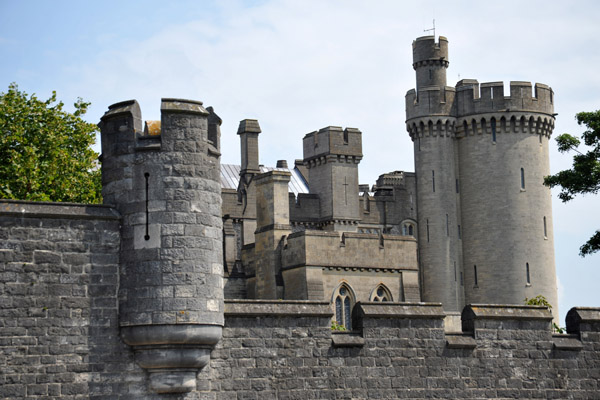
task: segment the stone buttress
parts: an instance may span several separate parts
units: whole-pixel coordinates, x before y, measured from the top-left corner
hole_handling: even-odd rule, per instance
[[[205,109],[201,102],[176,99],[161,99],[161,122],[148,123],[142,132],[140,105],[134,100],[113,104],[101,119],[103,202],[116,208],[122,214],[120,265],[119,314],[122,340],[135,350],[136,362],[149,372],[151,390],[158,392],[186,392],[196,389],[196,373],[208,363],[211,350],[220,339],[223,324],[222,231],[219,156],[219,118],[209,109]]]

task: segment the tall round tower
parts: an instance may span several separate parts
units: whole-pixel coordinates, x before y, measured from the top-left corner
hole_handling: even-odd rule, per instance
[[[553,306],[553,315],[558,316],[558,304],[555,269],[550,189],[543,185],[543,177],[549,175],[548,142],[554,126],[552,89],[545,85],[535,84],[533,96],[530,82],[510,82],[510,95],[505,95],[503,82],[484,83],[480,85],[474,80],[463,80],[457,84],[457,140],[458,144],[462,217],[462,235],[465,278],[465,297],[467,303],[522,304],[525,298],[544,295]]]
[[[208,363],[211,350],[220,338],[224,320],[222,272],[222,229],[220,184],[218,118],[211,118],[212,109],[206,110],[201,102],[176,99],[161,99],[161,122],[153,121],[142,130],[140,108],[135,99],[111,105],[101,120],[103,197],[105,203],[114,206],[122,215],[119,286],[119,319],[123,341],[134,348],[137,363],[149,372],[150,388],[159,393],[187,392],[196,388],[196,373]]]
[[[415,167],[417,184],[419,256],[421,275],[422,297],[424,301],[442,302],[446,311],[460,311],[464,304],[461,282],[462,272],[461,268],[462,260],[459,232],[460,210],[457,175],[457,153],[454,139],[456,120],[454,113],[455,88],[446,86],[446,70],[448,66],[448,40],[442,36],[437,43],[432,35],[416,39],[413,43],[413,67],[416,72],[416,90],[410,90],[406,96],[407,129],[414,143]]]

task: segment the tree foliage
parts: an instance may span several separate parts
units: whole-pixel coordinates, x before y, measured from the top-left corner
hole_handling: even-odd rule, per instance
[[[29,96],[20,90],[14,82],[9,87],[7,93],[0,93],[0,198],[42,201],[57,201],[91,203],[100,203],[101,176],[97,160],[99,155],[90,148],[95,142],[96,125],[85,122],[81,117],[87,110],[89,104],[78,99],[73,113],[63,111],[63,102],[57,102],[55,91],[47,101],[40,100],[34,95]]]
[[[584,154],[577,149],[581,143],[580,139],[565,133],[556,138],[560,152],[575,151],[572,168],[558,172],[557,174],[545,177],[544,184],[552,188],[558,186],[562,187],[559,197],[564,203],[569,201],[579,194],[597,194],[600,190],[600,110],[592,112],[583,112],[576,114],[576,119],[579,125],[587,127],[582,135],[583,143],[590,149]],[[580,255],[585,256],[600,250],[600,230],[597,230],[593,236],[580,248]]]

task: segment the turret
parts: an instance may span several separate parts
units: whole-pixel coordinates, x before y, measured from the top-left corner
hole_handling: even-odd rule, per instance
[[[448,40],[442,36],[437,43],[432,35],[416,39],[413,43],[413,67],[416,72],[416,80],[417,88],[409,91],[406,96],[406,119],[407,129],[414,143],[415,167],[417,186],[417,211],[422,293],[423,301],[442,302],[446,311],[460,311],[464,304],[462,287],[460,282],[462,259],[462,252],[458,230],[460,223],[460,199],[456,189],[458,184],[457,175],[457,155],[455,145],[455,88],[446,87],[446,69],[448,65]]]
[[[319,194],[320,206],[320,219],[326,229],[345,231],[354,231],[360,218],[360,213],[358,191],[358,165],[362,157],[362,142],[361,133],[358,129],[335,127],[330,126],[306,135],[303,140],[304,164],[309,169],[309,192]]]
[[[445,37],[441,36],[436,44],[434,36],[424,36],[416,39],[413,43],[413,67],[416,72],[417,91],[429,87],[446,87],[446,70],[449,64],[448,55],[448,41]]]
[[[554,126],[553,93],[551,88],[542,84],[533,85],[528,82],[510,82],[510,95],[505,95],[503,82],[479,83],[475,80],[462,80],[457,85],[457,137],[459,160],[462,219],[462,233],[466,303],[522,304],[523,299],[544,295],[553,306],[553,315],[558,316],[558,304],[555,269],[550,188],[543,186],[543,178],[550,174],[548,144]]]
[[[441,301],[445,310],[459,311],[465,303],[521,304],[524,298],[543,294],[553,305],[557,304],[550,192],[543,184],[543,177],[549,174],[548,141],[554,127],[553,92],[547,85],[519,81],[511,82],[507,94],[502,82],[480,83],[472,79],[462,79],[454,88],[446,87],[445,69],[448,65],[448,41],[441,36],[438,43],[429,35],[413,42],[413,64],[417,78],[417,89],[408,91],[406,98],[407,129],[415,145],[415,167],[417,178],[418,227],[422,293],[424,301]]]
[[[161,99],[161,124],[151,123],[144,133],[141,128],[141,115],[138,103],[133,100],[112,105],[101,119],[103,196],[105,203],[114,207],[122,214],[119,296],[119,314],[122,340],[133,348],[138,365],[149,371],[149,387],[159,393],[188,392],[196,387],[196,373],[208,363],[211,350],[220,338],[223,324],[222,233],[218,128],[220,121],[214,112],[208,112],[198,100]]]

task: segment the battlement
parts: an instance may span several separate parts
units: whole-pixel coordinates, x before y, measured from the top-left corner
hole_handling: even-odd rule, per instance
[[[491,82],[479,84],[477,80],[466,79],[458,82],[456,86],[456,109],[457,117],[462,117],[467,115],[476,114],[500,112],[531,112],[542,113],[552,115],[554,111],[553,96],[553,92],[551,88],[544,84],[537,83],[532,87],[531,82],[515,81],[510,81],[509,95],[505,95],[503,82]]]
[[[196,146],[205,146],[212,157],[219,157],[219,141],[221,120],[214,112],[211,107],[204,109],[202,101],[168,98],[162,98],[161,103],[161,121],[146,121],[142,130],[142,117],[139,104],[135,99],[112,104],[103,116],[99,125],[102,132],[102,150],[103,158],[134,153],[134,152],[154,150],[181,151],[182,141],[186,141],[186,151],[197,151]],[[183,137],[184,131],[179,128],[184,128],[191,132],[200,133],[201,137],[190,138]],[[193,142],[194,146],[189,145]]]
[[[329,126],[314,132],[308,133],[303,139],[303,146],[304,162],[306,163],[314,159],[329,155],[346,156],[357,158],[358,160],[362,159],[362,135],[361,131],[355,128],[348,128],[344,129],[336,126]]]
[[[408,121],[414,118],[428,117],[437,115],[442,116],[452,116],[455,112],[455,107],[454,102],[456,91],[454,87],[444,86],[446,87],[430,86],[419,90],[412,89],[408,91],[405,97],[406,105],[406,117]]]

